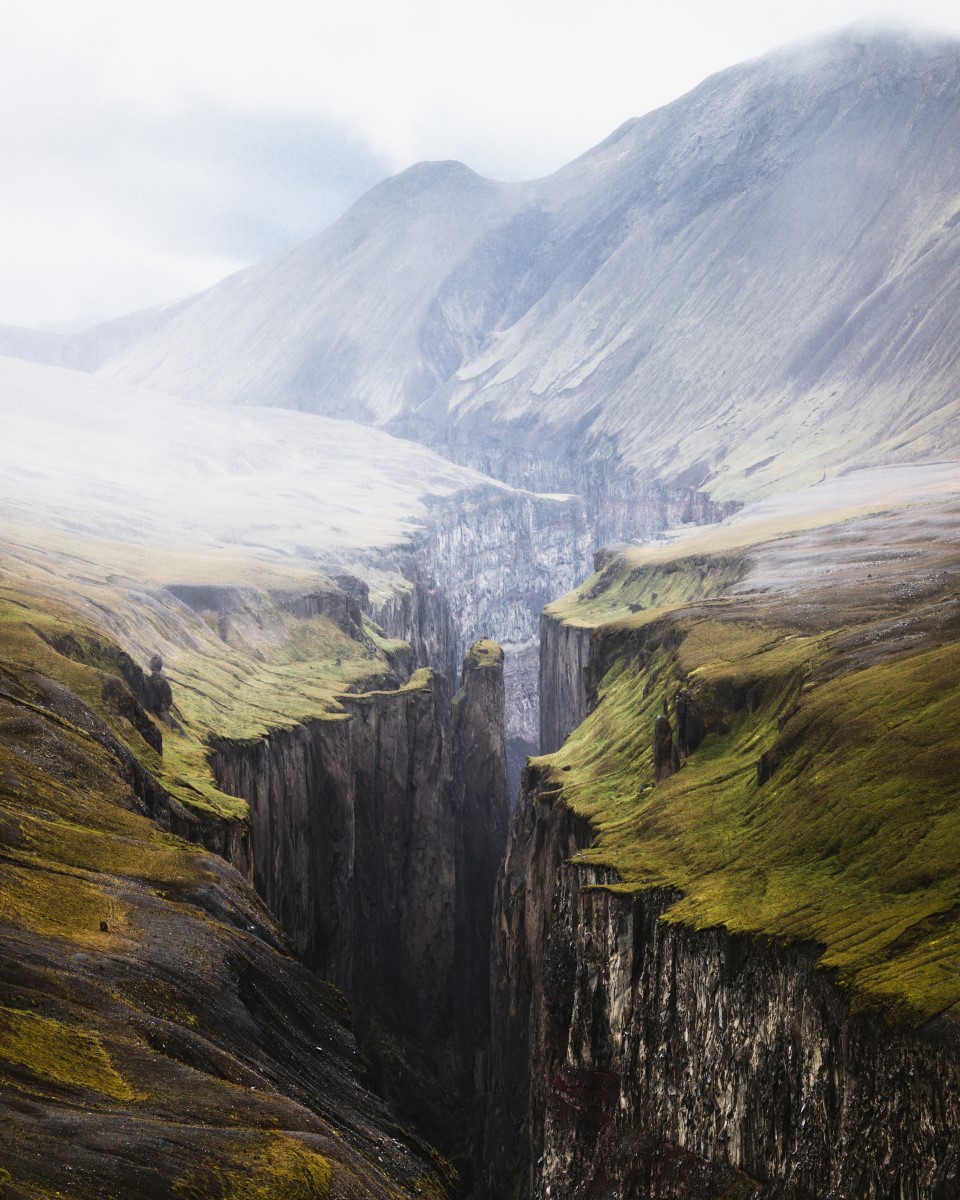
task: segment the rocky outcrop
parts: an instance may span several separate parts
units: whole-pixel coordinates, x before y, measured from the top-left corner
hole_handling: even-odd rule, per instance
[[[375,1064],[381,1088],[425,1135],[451,1153],[463,1150],[467,1138],[475,1056],[486,1034],[489,927],[494,877],[505,837],[507,801],[504,783],[502,655],[489,644],[473,649],[464,665],[463,688],[453,707],[444,676],[421,670],[400,690],[343,696],[343,715],[308,722],[247,744],[216,743],[211,762],[220,787],[250,803],[255,886],[290,937],[302,962],[341,988],[351,1004],[363,1048]]]
[[[414,662],[421,667],[429,666],[444,676],[452,687],[455,681],[460,640],[449,600],[428,567],[421,564],[415,555],[407,555],[401,569],[408,582],[408,586],[394,588],[381,604],[371,606],[370,615],[389,637],[405,642],[411,647]]]
[[[244,878],[223,859],[163,834],[144,813],[150,775],[132,776],[130,760],[77,693],[61,682],[24,671],[7,660],[0,690],[0,959],[3,985],[0,1006],[0,1189],[4,1196],[138,1197],[142,1200],[222,1196],[342,1197],[453,1196],[451,1171],[373,1093],[342,996],[292,958],[282,933]],[[152,801],[160,802],[164,792],[155,781]]]
[[[464,659],[461,689],[454,701],[454,778],[458,820],[456,915],[457,919],[457,1007],[465,1033],[465,1049],[474,1052],[484,1046],[489,1035],[489,955],[494,889],[506,843],[509,814],[506,753],[503,720],[497,716],[504,712],[503,652],[494,642],[477,642]]]
[[[944,1198],[955,1195],[960,1181],[960,1043],[953,1026],[897,1031],[875,1016],[855,1015],[829,975],[816,968],[817,948],[777,946],[718,930],[697,932],[659,920],[677,896],[660,892],[629,896],[607,890],[617,879],[609,870],[571,865],[568,857],[590,840],[589,832],[528,777],[498,889],[493,1038],[489,1069],[483,1195],[501,1195],[706,1200],[717,1197]]]
[[[653,739],[653,763],[654,779],[658,784],[681,768],[679,751],[673,737],[673,731],[666,713],[657,714],[654,728]]]
[[[398,568],[409,583],[366,611],[389,636],[409,642],[418,665],[433,667],[455,685],[458,666],[469,645],[490,636],[503,646],[505,654],[506,733],[510,760],[509,789],[514,797],[525,757],[537,751],[539,742],[538,663],[537,630],[540,610],[557,595],[571,589],[588,569],[593,540],[580,497],[519,493],[493,486],[480,486],[434,503],[427,528],[414,537]]]
[[[535,1131],[542,1125],[544,1092],[539,1089],[539,1064],[561,1039],[570,1002],[569,980],[574,966],[566,942],[557,940],[553,906],[557,878],[566,859],[590,842],[590,828],[569,810],[553,806],[539,793],[537,769],[526,767],[520,797],[512,815],[506,853],[497,882],[493,919],[491,1003],[491,1037],[481,1076],[481,1122],[477,1150],[479,1194],[488,1198],[527,1195],[539,1156]]]
[[[543,430],[538,430],[539,453],[525,448],[525,430],[513,441],[498,434],[494,443],[483,424],[463,422],[438,438],[435,430],[412,423],[407,431],[454,459],[515,487],[543,494],[567,494],[579,498],[591,536],[590,550],[625,542],[639,544],[657,537],[665,529],[684,524],[702,524],[722,520],[740,507],[736,503],[712,501],[707,494],[681,479],[671,482],[642,477],[621,464],[616,445],[595,443],[597,458],[589,458],[582,450],[573,456],[559,443],[552,447]]]
[[[169,714],[173,704],[173,697],[171,685],[163,673],[163,661],[160,655],[154,653],[150,662],[150,675],[145,679],[143,704],[148,710],[166,722],[170,720]]]
[[[588,711],[588,692],[585,677],[590,655],[592,629],[566,623],[544,612],[541,617],[541,648],[539,670],[540,710],[540,747],[542,753],[550,753],[559,748],[568,733],[583,721]]]
[[[856,1011],[833,975],[818,965],[821,947],[685,926],[662,918],[679,897],[665,890],[625,893],[613,868],[578,863],[575,856],[595,840],[590,825],[563,804],[561,784],[541,765],[527,769],[498,882],[494,918],[491,1047],[484,1065],[480,1196],[576,1200],[715,1200],[729,1196],[742,1200],[946,1200],[960,1192],[960,1037],[956,1022],[946,1015],[919,1029],[894,1023],[880,1012]],[[664,629],[586,631],[544,619],[544,677],[559,689],[551,712],[555,739],[591,707],[598,682],[613,659],[627,655],[641,667],[669,633]],[[649,733],[661,742],[662,777],[677,769],[705,736],[707,720],[683,689]]]
[[[567,721],[558,718],[557,703],[564,707],[582,689],[578,677],[586,646],[576,647],[580,633],[561,633],[568,644],[558,651],[556,662],[569,658],[570,679],[540,677],[539,638],[553,636],[541,626],[541,611],[557,597],[573,589],[590,571],[591,558],[606,544],[651,539],[673,524],[721,519],[737,506],[715,504],[693,488],[640,480],[633,473],[591,463],[445,445],[443,449],[526,492],[482,485],[432,503],[429,526],[412,540],[411,553],[399,566],[410,585],[368,612],[389,635],[411,643],[417,663],[439,669],[453,683],[457,666],[467,647],[480,637],[493,637],[505,648],[506,725],[510,796],[515,796],[526,755],[555,749],[586,712],[572,707]]]

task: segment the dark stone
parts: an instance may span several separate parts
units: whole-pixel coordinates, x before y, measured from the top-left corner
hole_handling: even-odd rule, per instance
[[[162,736],[160,731],[148,716],[141,701],[119,677],[105,674],[100,692],[105,705],[114,712],[129,721],[141,736],[153,749],[162,755]],[[144,696],[148,680],[141,675],[140,695]]]
[[[677,695],[675,702],[675,712],[677,723],[677,744],[681,758],[686,758],[698,748],[706,734],[706,724],[687,692],[682,692]]]
[[[152,712],[162,719],[166,719],[173,703],[172,691],[169,683],[162,673],[162,660],[159,655],[154,655],[150,661],[151,675],[144,680],[143,691],[143,702],[148,711]]]
[[[342,698],[348,720],[313,720],[247,745],[215,739],[210,763],[220,787],[250,803],[255,887],[286,931],[303,964],[343,989],[350,1004],[363,1054],[371,1064],[377,1088],[410,1124],[466,1172],[475,1063],[489,1028],[489,953],[494,889],[509,821],[503,724],[504,690],[502,655],[485,662],[471,652],[463,665],[463,686],[453,704],[446,679],[437,672],[427,686]]]
[[[759,786],[764,785],[772,776],[775,772],[779,763],[778,756],[774,750],[769,750],[762,753],[757,766],[757,782]]]
[[[653,761],[655,782],[659,783],[678,771],[680,767],[680,755],[673,738],[671,726],[668,717],[662,713],[656,717],[653,739]]]

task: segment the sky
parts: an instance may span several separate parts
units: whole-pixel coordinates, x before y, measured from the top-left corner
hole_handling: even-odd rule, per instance
[[[320,231],[374,183],[420,159],[456,158],[494,179],[525,179],[547,174],[600,141],[622,122],[670,101],[715,71],[789,42],[811,38],[858,21],[906,24],[960,35],[960,7],[955,0],[810,0],[803,6],[779,6],[755,0],[680,0],[656,6],[632,0],[490,0],[470,6],[437,0],[369,0],[333,6],[326,0],[161,0],[0,0],[0,136],[3,152],[0,207],[0,324],[72,328],[175,300]]]

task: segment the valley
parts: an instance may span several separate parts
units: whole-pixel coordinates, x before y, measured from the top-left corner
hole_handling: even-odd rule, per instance
[[[70,335],[0,328],[0,1191],[12,1199],[420,1197],[487,1200],[950,1200],[960,1192],[960,386],[956,295],[960,189],[960,42],[852,32],[736,66],[616,133],[551,177],[522,184],[487,181],[460,163],[421,163],[377,186],[319,236],[176,305]]]

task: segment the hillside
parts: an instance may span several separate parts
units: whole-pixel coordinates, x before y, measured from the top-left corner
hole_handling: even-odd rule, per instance
[[[956,1194],[960,1089],[960,921],[958,917],[960,601],[957,479],[935,468],[900,468],[810,489],[822,495],[762,504],[715,529],[691,532],[667,545],[608,554],[581,587],[545,610],[542,629],[543,755],[528,762],[498,886],[494,926],[493,1032],[485,1086],[484,1195],[611,1195],[698,1200],[916,1195],[931,1200]]]
[[[455,163],[420,164],[373,189],[334,225],[307,244],[223,282],[101,368],[107,374],[214,403],[280,405],[386,424],[509,476],[517,460],[620,459],[642,473],[707,488],[716,498],[745,498],[784,484],[811,482],[845,465],[955,456],[958,445],[956,366],[960,223],[960,50],[956,42],[852,31],[800,49],[779,52],[715,75],[685,97],[617,130],[607,141],[548,178],[523,184],[493,184]]]

